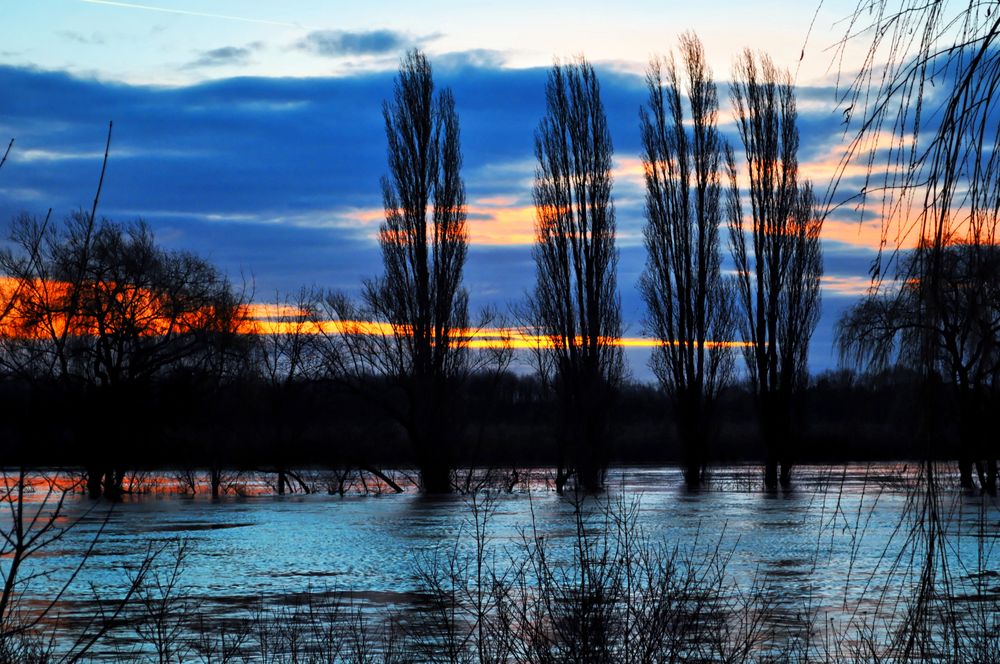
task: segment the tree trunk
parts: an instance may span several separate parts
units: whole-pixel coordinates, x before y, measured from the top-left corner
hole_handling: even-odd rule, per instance
[[[604,469],[592,459],[589,459],[577,469],[577,480],[580,487],[587,493],[601,493],[604,489]]]
[[[765,475],[764,480],[766,491],[777,491],[779,480],[779,461],[781,445],[780,439],[781,435],[777,422],[776,408],[770,399],[765,399],[760,415],[761,419],[761,430],[765,452]]]
[[[690,491],[696,491],[700,489],[702,481],[702,465],[697,462],[689,461],[685,464],[684,473],[684,477],[687,489]]]
[[[778,487],[778,465],[777,458],[769,452],[768,453],[765,463],[765,479],[764,477],[765,488],[769,491],[776,491]]]
[[[568,481],[569,473],[565,471],[561,462],[556,469],[555,486],[557,495],[563,495],[566,482]]]
[[[974,488],[973,475],[973,461],[967,457],[964,448],[958,462],[961,489],[970,490]]]
[[[697,491],[701,486],[703,479],[703,472],[705,465],[705,456],[704,449],[708,437],[702,434],[704,430],[699,405],[694,399],[686,402],[678,401],[675,409],[678,418],[677,429],[682,449],[684,476],[686,486],[689,491]]]
[[[430,459],[425,459],[419,468],[422,488],[423,492],[427,494],[448,494],[452,492],[451,481],[451,475],[450,468],[444,463]]]
[[[221,484],[221,470],[217,468],[212,468],[210,472],[211,480],[211,494],[213,498],[219,497]]]
[[[784,489],[791,487],[791,473],[793,465],[790,441],[791,431],[787,402],[779,395],[771,395],[764,401],[761,413],[761,431],[765,448],[765,487],[770,491],[776,490],[779,485]]]
[[[591,370],[589,377],[585,381],[579,401],[581,411],[573,414],[578,422],[582,422],[584,429],[578,432],[576,437],[577,457],[577,483],[586,493],[598,493],[604,491],[608,452],[608,424],[607,412],[609,396],[604,388],[603,381],[595,370]]]
[[[123,485],[124,471],[111,469],[105,469],[103,473],[104,485],[104,495],[107,499],[117,501],[121,500],[123,494],[122,485]]]
[[[429,378],[416,383],[427,387],[419,388],[414,400],[418,407],[410,434],[416,453],[422,491],[428,494],[448,494],[452,492],[451,476],[452,466],[452,431],[448,423],[449,414],[446,407],[449,400],[446,386]]]
[[[974,466],[981,490],[985,491],[988,481],[987,476],[987,472],[984,461],[980,458],[977,457],[974,462]]]
[[[990,458],[987,462],[987,476],[985,488],[987,494],[991,496],[997,496],[997,474],[998,466],[996,458]]]
[[[977,453],[981,443],[980,413],[977,407],[975,392],[969,389],[960,389],[958,396],[960,400],[960,407],[958,463],[961,488],[967,490],[975,489],[974,477],[973,473],[976,460],[980,455]]]
[[[285,473],[283,469],[278,469],[277,486],[277,491],[278,495],[284,495],[286,491],[286,477]]]
[[[786,457],[781,460],[780,465],[780,483],[782,488],[786,490],[791,487],[791,473],[793,465],[791,461]]]
[[[102,495],[102,472],[98,467],[92,466],[88,466],[86,470],[87,478],[87,485],[88,497],[93,500],[100,499]]]
[[[604,490],[605,469],[604,456],[604,428],[599,413],[595,407],[589,414],[584,413],[583,417],[587,419],[586,428],[578,438],[577,469],[577,484],[587,493],[598,493]]]

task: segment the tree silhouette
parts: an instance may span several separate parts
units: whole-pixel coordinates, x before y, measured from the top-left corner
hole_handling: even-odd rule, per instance
[[[865,60],[839,92],[845,122],[855,133],[832,184],[829,199],[832,208],[855,203],[862,216],[872,210],[879,215],[882,232],[879,252],[871,267],[873,291],[885,297],[861,305],[877,307],[898,299],[890,308],[907,314],[889,319],[895,324],[914,315],[921,323],[904,347],[908,362],[919,369],[922,386],[915,410],[924,442],[918,495],[912,502],[919,518],[910,538],[922,564],[900,656],[911,659],[925,647],[929,627],[941,618],[933,603],[949,590],[950,564],[935,552],[948,549],[948,530],[940,515],[936,460],[943,456],[936,430],[941,411],[937,387],[943,376],[962,393],[965,380],[953,372],[968,360],[964,350],[941,353],[951,330],[965,328],[966,306],[953,307],[966,296],[955,292],[955,275],[975,274],[954,266],[956,258],[978,246],[992,253],[1000,198],[1000,98],[1000,59],[997,55],[1000,19],[995,3],[953,3],[942,0],[878,0],[859,4],[848,18],[838,57],[861,38],[868,43]],[[961,408],[963,447],[959,452],[963,484],[972,486],[969,452],[969,414],[967,405]],[[845,197],[840,193],[848,168],[860,162],[865,172],[859,193]],[[998,456],[995,433],[990,441],[978,441],[992,460]],[[996,405],[996,372],[988,382]]]
[[[959,458],[960,478],[963,488],[973,488],[973,465],[984,458],[988,467],[979,467],[980,487],[994,495],[997,489],[996,451],[990,448],[995,381],[1000,367],[1000,252],[994,242],[948,245],[941,250],[941,269],[935,282],[914,277],[900,282],[897,291],[875,291],[845,313],[837,326],[837,340],[842,362],[865,366],[871,370],[882,370],[895,363],[918,369],[924,360],[923,345],[930,339],[934,345],[933,370],[951,386],[959,408]],[[936,250],[925,246],[911,252],[901,266],[907,273],[918,274],[916,266],[928,260],[922,254]],[[932,317],[924,316],[930,305],[938,314]]]
[[[5,164],[14,144],[14,139],[12,138],[9,142],[3,154],[0,158],[0,169],[2,169]]]
[[[387,378],[395,392],[382,401],[406,431],[415,454],[423,490],[430,493],[450,492],[455,430],[454,408],[457,390],[468,371],[468,295],[461,284],[468,243],[458,117],[450,89],[435,92],[431,67],[425,55],[415,50],[403,57],[392,97],[383,107],[388,147],[389,176],[382,179],[385,219],[378,234],[385,274],[363,284],[362,307],[355,307],[347,298],[334,294],[327,303],[346,328],[337,338],[336,371],[360,384],[367,375]],[[384,325],[376,335],[355,326],[360,320]]]
[[[266,418],[277,474],[277,494],[284,495],[290,477],[297,480],[299,487],[308,493],[309,487],[289,469],[285,456],[300,443],[306,419],[295,409],[303,400],[311,382],[323,374],[323,362],[315,312],[319,294],[310,289],[301,288],[295,296],[275,297],[274,303],[268,306],[267,320],[261,324],[255,336],[254,352],[255,364],[263,383],[264,399],[268,406]]]
[[[76,431],[87,465],[89,495],[116,498],[121,494],[124,472],[122,454],[147,434],[150,422],[142,410],[151,404],[148,389],[156,377],[187,363],[203,364],[221,330],[237,319],[232,310],[240,306],[227,281],[209,262],[186,252],[169,252],[157,246],[151,231],[142,223],[123,225],[106,220],[95,223],[90,215],[80,212],[69,217],[62,228],[24,216],[13,226],[12,241],[17,250],[4,253],[0,262],[6,275],[19,284],[7,325],[8,339],[12,341],[5,359],[18,374],[54,381],[79,393]]]
[[[720,203],[724,143],[717,129],[718,95],[699,40],[692,33],[680,37],[682,75],[673,60],[653,59],[646,77],[649,99],[640,116],[646,189],[646,224],[644,232],[648,260],[638,286],[648,309],[646,329],[661,345],[654,349],[650,365],[672,402],[675,421],[682,444],[686,483],[695,488],[703,481],[716,399],[731,376],[732,354],[728,343],[734,335],[730,284],[722,277],[719,230],[722,214]],[[691,129],[687,128],[683,94],[689,99]]]
[[[995,252],[1000,214],[1000,60],[1000,16],[992,5],[878,0],[859,8],[849,17],[848,30],[840,44],[841,52],[858,39],[853,27],[863,20],[872,27],[865,62],[841,90],[840,103],[854,137],[842,160],[830,193],[831,206],[850,165],[860,162],[865,171],[861,191],[838,202],[880,212],[882,231],[880,250],[872,266],[873,297],[854,310],[841,324],[842,348],[856,359],[876,360],[888,354],[922,371],[929,386],[942,378],[954,387],[960,403],[962,442],[958,455],[962,485],[972,487],[973,456],[990,458],[985,488],[995,492],[996,443],[979,422],[985,394],[996,403],[996,372],[989,374],[990,356],[1000,339],[977,300],[997,282]],[[937,410],[928,386],[927,406],[921,409],[930,433]],[[883,347],[875,350],[869,317],[881,320]],[[928,461],[942,452],[928,448]],[[927,436],[928,447],[936,444],[934,436]]]
[[[620,303],[616,288],[617,251],[615,245],[615,212],[611,194],[612,144],[595,71],[583,58],[570,64],[555,64],[549,73],[546,88],[547,111],[536,132],[535,147],[537,162],[533,194],[536,211],[534,257],[538,279],[528,307],[530,320],[549,341],[542,350],[551,360],[552,381],[559,406],[561,463],[556,486],[560,491],[568,476],[575,472],[579,485],[588,491],[602,488],[606,464],[611,406],[623,374],[623,352],[616,342],[621,334]]]
[[[738,182],[739,172],[732,149],[727,151],[729,182],[727,206],[732,252],[737,274],[737,301],[740,312],[745,361],[755,395],[762,435],[766,446],[765,483],[770,489],[776,487],[780,478],[781,485],[788,485],[794,456],[791,421],[794,397],[807,380],[807,356],[809,341],[819,319],[822,260],[819,237],[822,224],[816,210],[811,186],[798,180],[797,152],[799,141],[794,91],[789,74],[778,69],[767,55],[756,55],[747,49],[734,65],[731,99],[747,166],[750,224],[744,216],[743,201]]]

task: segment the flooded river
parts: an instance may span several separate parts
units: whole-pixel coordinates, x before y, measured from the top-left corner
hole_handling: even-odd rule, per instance
[[[127,498],[110,509],[73,494],[63,507],[64,523],[78,522],[28,563],[30,574],[36,574],[20,595],[40,607],[66,585],[58,610],[64,627],[93,609],[95,599],[110,600],[123,594],[131,575],[151,551],[169,551],[181,541],[185,549],[177,591],[208,615],[224,616],[256,603],[279,606],[300,601],[302,594],[347,591],[367,612],[410,610],[427,588],[422,574],[435,556],[473,553],[478,523],[492,556],[511,558],[541,538],[556,556],[571,557],[580,522],[596,534],[608,529],[609,514],[633,513],[633,531],[670,549],[675,547],[695,560],[722,555],[727,577],[737,586],[771,594],[778,605],[805,607],[836,619],[877,606],[876,599],[909,594],[913,583],[912,570],[924,550],[913,534],[926,524],[921,501],[913,495],[914,468],[903,464],[797,467],[794,490],[771,494],[761,491],[758,468],[741,466],[714,469],[709,489],[696,493],[686,492],[678,470],[662,468],[630,468],[611,471],[608,496],[580,501],[556,495],[539,474],[485,504],[477,498],[478,520],[469,496],[426,497],[409,490],[401,494],[335,496],[324,494],[262,495],[261,488],[215,499],[201,493],[191,496],[157,491]],[[936,506],[947,535],[946,560],[955,596],[995,596],[1000,590],[1000,555],[993,549],[1000,530],[1000,515],[995,500],[961,492],[947,483]],[[91,546],[90,557],[67,586],[68,576]]]

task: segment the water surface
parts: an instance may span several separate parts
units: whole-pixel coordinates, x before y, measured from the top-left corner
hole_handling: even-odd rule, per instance
[[[42,572],[22,594],[41,603],[58,592],[89,546],[94,550],[63,597],[60,609],[65,615],[85,610],[97,593],[107,600],[123,590],[129,575],[148,553],[183,539],[188,551],[182,570],[183,594],[196,600],[200,609],[219,615],[259,601],[279,605],[305,593],[347,591],[371,609],[411,607],[424,589],[419,575],[435,554],[468,551],[475,546],[474,521],[468,496],[425,497],[410,491],[399,495],[363,496],[300,495],[188,496],[157,492],[128,498],[110,509],[74,495],[64,505],[65,522],[80,522],[30,563],[31,573]],[[577,509],[596,533],[604,526],[604,508],[609,504],[635,509],[637,527],[650,539],[703,558],[717,551],[729,559],[725,571],[736,585],[772,594],[778,603],[803,606],[841,617],[874,605],[876,597],[907,594],[909,556],[920,553],[906,537],[919,516],[911,495],[913,468],[898,464],[796,468],[794,490],[770,494],[760,490],[759,468],[740,466],[715,469],[708,491],[685,492],[679,470],[662,468],[631,468],[612,471],[607,496],[582,502],[556,495],[541,479],[524,483],[512,493],[499,495],[488,513],[485,531],[492,551],[515,553],[539,536],[558,555],[569,556],[577,533]],[[947,556],[957,595],[995,595],[1000,589],[994,544],[1000,529],[1000,514],[993,500],[948,488],[941,499],[941,514],[950,535]]]

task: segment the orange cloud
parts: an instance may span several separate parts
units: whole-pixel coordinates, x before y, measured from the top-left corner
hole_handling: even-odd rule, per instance
[[[263,320],[278,319],[308,316],[308,312],[294,305],[283,303],[252,303],[247,305],[246,312],[249,317],[258,320]]]
[[[537,209],[532,205],[517,205],[515,201],[505,197],[496,197],[491,199],[480,199],[468,207],[469,220],[468,225],[470,242],[474,244],[489,245],[531,245],[535,239],[534,227]]]
[[[535,210],[533,205],[519,204],[518,198],[511,196],[492,196],[478,199],[466,206],[467,228],[470,243],[480,245],[523,245],[533,243],[535,238],[534,232]],[[342,216],[362,227],[369,226],[377,227],[385,218],[384,210],[380,208],[370,209],[351,209]]]
[[[824,221],[821,235],[823,239],[867,248],[876,249],[880,246],[882,235],[881,221],[871,220],[861,222],[841,220],[828,219]]]

